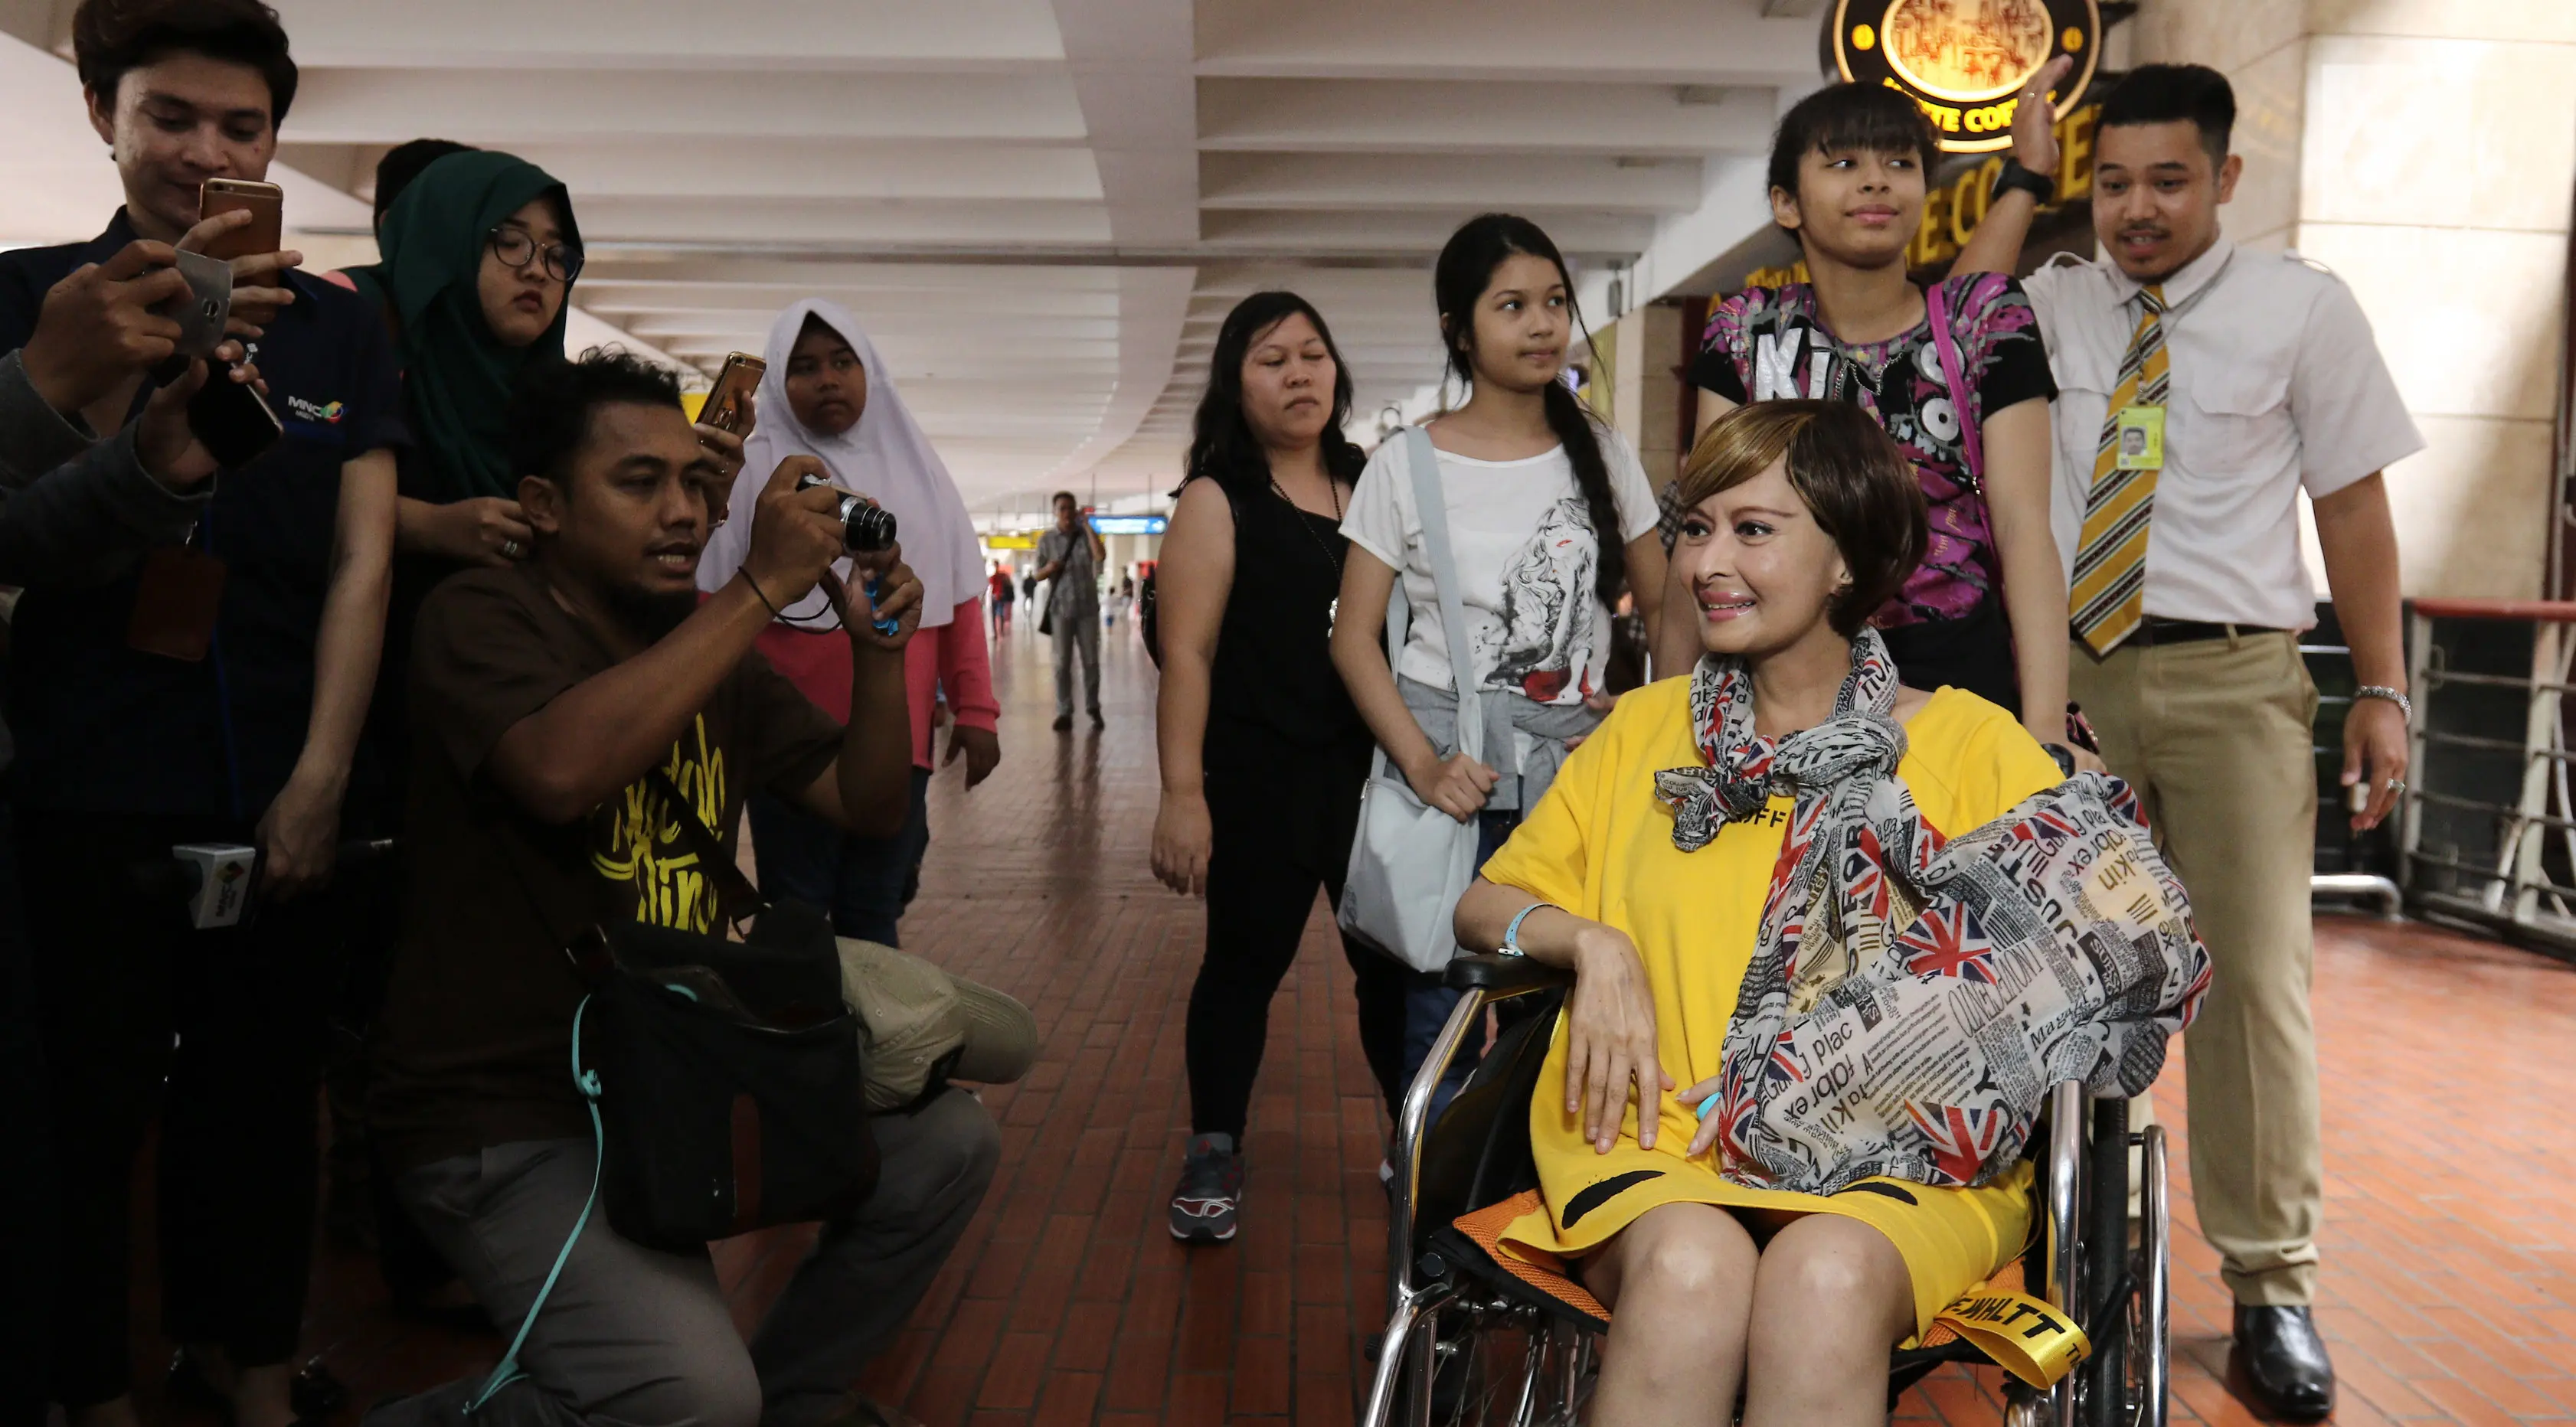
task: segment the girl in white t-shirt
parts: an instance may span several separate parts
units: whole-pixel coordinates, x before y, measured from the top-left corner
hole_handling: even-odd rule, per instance
[[[1486,763],[1456,753],[1456,697],[1449,642],[1422,538],[1405,440],[1383,441],[1361,475],[1342,531],[1350,543],[1332,637],[1333,662],[1388,760],[1425,803],[1480,826],[1480,861],[1502,842],[1541,793],[1565,754],[1607,711],[1606,673],[1614,607],[1623,590],[1633,592],[1652,634],[1665,581],[1654,494],[1628,444],[1591,416],[1561,377],[1578,320],[1569,272],[1554,243],[1531,221],[1508,214],[1484,214],[1451,237],[1435,267],[1435,295],[1450,370],[1468,386],[1467,402],[1425,424],[1436,452],[1474,677],[1487,712]],[[1408,1008],[1405,1076],[1410,1080],[1457,997],[1426,972]],[[1408,640],[1392,670],[1384,652],[1385,608],[1400,571],[1410,613]],[[1475,1057],[1462,1054],[1451,1078],[1461,1084]]]

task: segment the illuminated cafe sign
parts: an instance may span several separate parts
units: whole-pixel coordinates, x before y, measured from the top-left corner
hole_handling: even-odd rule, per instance
[[[1162,515],[1092,515],[1089,520],[1092,530],[1099,535],[1141,535],[1158,536],[1164,534],[1167,526],[1167,517]]]
[[[2049,61],[2062,53],[2076,60],[2069,80],[2050,97],[2060,119],[2076,107],[2095,74],[2102,29],[2096,0],[1837,0],[1826,40],[1835,66],[1844,80],[1885,85],[1912,97],[1933,123],[1945,152],[1987,152],[2008,148],[2011,120],[2024,86]]]

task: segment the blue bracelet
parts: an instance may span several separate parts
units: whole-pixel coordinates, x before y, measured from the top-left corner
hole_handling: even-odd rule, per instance
[[[873,618],[870,623],[879,635],[890,637],[898,633],[901,627],[899,619]],[[863,587],[873,607],[881,597],[881,586],[878,580],[872,578],[865,581]]]
[[[1537,901],[1524,908],[1512,917],[1505,930],[1499,950],[1500,954],[1517,957],[1525,955],[1517,941],[1519,929],[1527,917],[1537,910],[1546,909],[1564,910],[1552,904]]]

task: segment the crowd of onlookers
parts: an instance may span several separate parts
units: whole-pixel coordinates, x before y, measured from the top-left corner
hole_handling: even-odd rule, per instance
[[[1688,796],[1663,781],[1870,715],[1907,723],[1924,815],[1955,837],[2056,778],[2106,767],[2146,795],[2219,969],[2189,1055],[2196,1205],[2239,1300],[2237,1342],[2267,1403],[2317,1416],[2333,1382],[2311,1322],[2320,1176],[2306,998],[2311,688],[2295,645],[2313,615],[2294,511],[2306,491],[2361,682],[2346,771],[2375,822],[2403,785],[2405,710],[2384,468],[2419,446],[2352,296],[2329,274],[2225,239],[2233,96],[2210,70],[2142,68],[2104,102],[2090,202],[2103,257],[2010,276],[2057,164],[2046,122],[2017,122],[2013,159],[1957,272],[1919,285],[1904,266],[1938,150],[1912,102],[1868,86],[1829,86],[1782,119],[1769,193],[1808,279],[1720,302],[1690,370],[1703,437],[1663,491],[1563,378],[1581,329],[1573,273],[1536,223],[1489,213],[1457,230],[1432,276],[1452,403],[1368,453],[1345,438],[1352,386],[1323,313],[1290,292],[1254,294],[1225,320],[1153,586],[1141,602],[1067,492],[1025,570],[987,565],[957,488],[853,314],[817,299],[778,314],[744,421],[692,422],[674,374],[626,354],[562,350],[585,248],[566,185],[517,156],[424,139],[385,156],[375,192],[379,263],[316,275],[248,211],[209,216],[208,186],[263,180],[297,89],[287,34],[258,0],[83,0],[72,49],[126,198],[94,240],[0,255],[0,582],[21,590],[8,619],[9,844],[22,891],[0,985],[0,1128],[21,1168],[0,1178],[0,1420],[133,1423],[131,1182],[155,1125],[161,1325],[182,1350],[172,1378],[247,1427],[284,1427],[315,1408],[294,1373],[320,1185],[407,1306],[476,1309],[515,1338],[506,1371],[376,1408],[383,1422],[835,1423],[901,1420],[850,1387],[924,1292],[994,1174],[999,1137],[977,1099],[938,1082],[871,1123],[883,1167],[872,1194],[832,1221],[758,1335],[737,1336],[704,1251],[641,1244],[591,1216],[603,1161],[577,1052],[586,983],[564,948],[607,923],[721,938],[735,831],[748,822],[765,894],[820,909],[839,938],[894,948],[925,850],[931,770],[962,759],[972,788],[1001,757],[985,624],[1037,617],[1054,648],[1057,731],[1101,721],[1102,625],[1151,606],[1160,682],[1157,874],[1208,902],[1208,948],[1188,1005],[1191,1134],[1169,1214],[1177,1238],[1233,1239],[1267,1014],[1320,890],[1341,905],[1364,798],[1406,795],[1486,870],[1427,963],[1350,937],[1366,1059],[1393,1109],[1455,1005],[1438,967],[1458,946],[1550,959],[1579,973],[1561,1039],[1569,1146],[1652,1153],[1686,1022],[1712,1045],[1728,1016],[1656,979],[1749,954],[1794,775]],[[1713,1341],[1674,1265],[1743,1254],[1746,1302],[1763,1311],[1733,1199],[1668,1187],[1652,1206],[1549,1203],[1524,1237],[1595,1265],[1601,1297],[1660,1306],[1616,1319],[1600,1400],[1643,1422],[1729,1402],[1749,1360],[1748,1422],[1848,1416],[1837,1339]],[[1935,1281],[1888,1218],[1901,1260],[1872,1280],[1911,1304]],[[860,543],[843,492],[895,516],[899,548]],[[1912,1313],[1854,1301],[1864,1359]],[[219,331],[191,327],[210,263],[229,285]],[[1689,1393],[1658,1397],[1648,1362],[1703,1364]],[[328,1071],[333,1166],[316,1164],[315,1104]],[[1844,1251],[1806,1230],[1760,1253]]]
[[[585,262],[574,197],[519,157],[428,139],[387,153],[376,176],[378,263],[317,275],[252,210],[213,218],[215,192],[259,190],[296,94],[287,33],[256,0],[90,1],[77,9],[73,47],[93,123],[110,145],[126,197],[93,241],[0,256],[0,581],[20,589],[9,625],[12,849],[20,888],[0,1015],[11,1145],[0,1418],[38,1422],[49,1399],[81,1427],[132,1423],[130,1185],[157,1125],[157,1251],[173,1398],[207,1397],[242,1427],[279,1427],[319,1408],[323,1383],[295,1375],[319,1185],[330,1183],[333,1229],[374,1244],[399,1304],[475,1310],[520,1335],[515,1380],[459,1384],[377,1409],[388,1420],[582,1420],[818,1423],[879,1419],[850,1386],[911,1310],[982,1197],[999,1149],[990,1116],[940,1074],[871,1124],[878,1166],[865,1200],[834,1218],[774,1314],[748,1345],[733,1332],[705,1254],[637,1244],[583,1207],[602,1167],[570,1043],[587,988],[564,949],[582,927],[636,923],[706,937],[733,916],[705,860],[682,851],[684,824],[706,824],[726,851],[748,816],[765,896],[820,908],[839,937],[894,948],[927,836],[923,791],[937,756],[981,782],[997,761],[979,546],[956,489],[852,315],[823,301],[781,313],[743,421],[693,425],[675,373],[615,352],[566,357],[566,309]],[[838,496],[857,491],[896,520],[897,549],[853,545]],[[332,1173],[316,1164],[316,1102],[328,1063]],[[241,400],[274,420],[239,447]]]

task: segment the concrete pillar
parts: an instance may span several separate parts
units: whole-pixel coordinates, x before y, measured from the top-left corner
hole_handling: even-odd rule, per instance
[[[1659,490],[1677,475],[1681,381],[1674,370],[1684,357],[1680,307],[1660,302],[1639,307],[1619,319],[1614,334],[1615,426],[1637,453],[1651,485]]]

